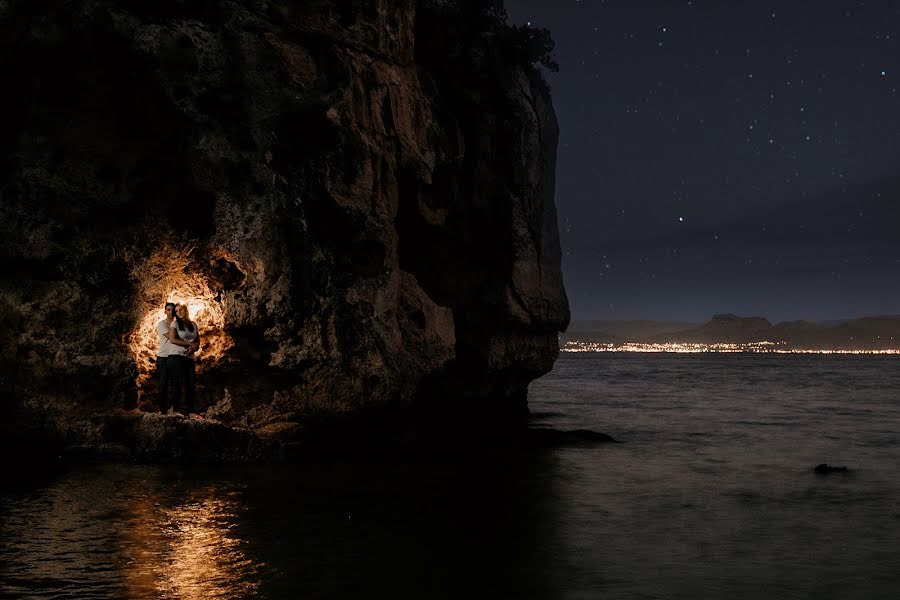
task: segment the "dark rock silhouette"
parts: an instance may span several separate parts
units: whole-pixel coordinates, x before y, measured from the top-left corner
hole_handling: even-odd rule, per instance
[[[827,474],[835,472],[847,472],[848,468],[844,466],[840,467],[831,466],[827,464],[823,463],[818,465],[814,468],[814,472],[818,474]]]
[[[305,427],[400,406],[436,423],[459,411],[502,422],[527,420],[526,386],[551,368],[570,314],[562,282],[554,196],[557,124],[546,85],[531,63],[537,60],[491,15],[460,15],[444,2],[371,2],[365,11],[344,2],[125,2],[78,0],[71,2],[0,2],[1,74],[7,92],[0,122],[0,323],[9,334],[0,341],[0,412],[37,425],[72,447],[99,448],[121,435],[150,460],[183,455],[205,443],[227,447],[215,457],[239,456],[254,439],[277,443],[303,436]],[[196,301],[206,344],[198,362],[199,404],[221,425],[115,416],[124,408],[152,409],[154,401],[152,322],[164,302],[175,295]],[[182,434],[192,443],[174,449]]]
[[[590,430],[579,429],[575,430],[560,430],[549,428],[533,427],[528,430],[527,440],[530,445],[541,447],[548,446],[590,446],[608,443],[617,443],[615,439],[608,435]]]

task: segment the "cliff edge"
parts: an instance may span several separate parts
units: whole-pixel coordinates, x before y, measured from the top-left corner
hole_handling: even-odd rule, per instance
[[[512,424],[526,412],[527,385],[551,368],[570,315],[561,276],[554,192],[557,123],[546,86],[534,67],[530,34],[504,25],[489,11],[462,9],[454,3],[376,0],[364,6],[336,1],[27,1],[0,0],[0,74],[7,90],[0,121],[0,321],[6,334],[0,342],[0,419],[43,429],[67,447],[105,448],[153,460],[174,456],[183,429],[213,457],[241,457],[242,448],[263,447],[262,454],[301,441],[315,426],[373,414],[417,414],[438,423],[463,414]],[[155,324],[167,299],[188,303],[205,339],[198,363],[198,403],[210,419],[206,425],[167,425],[163,416],[147,421],[156,405]]]

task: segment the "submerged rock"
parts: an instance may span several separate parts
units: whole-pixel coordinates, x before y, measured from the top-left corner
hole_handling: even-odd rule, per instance
[[[848,468],[844,466],[838,467],[828,465],[828,464],[823,463],[818,465],[813,469],[815,473],[820,474],[827,474],[835,472],[847,472]]]
[[[551,369],[569,313],[561,276],[554,192],[557,126],[549,94],[521,40],[486,14],[468,14],[445,2],[372,2],[365,11],[345,2],[125,2],[77,0],[50,3],[0,2],[1,76],[8,93],[0,124],[0,323],[9,334],[0,341],[0,414],[28,420],[74,448],[100,448],[119,427],[129,452],[147,459],[218,453],[222,458],[254,453],[258,439],[287,436],[277,423],[313,424],[387,406],[411,407],[435,420],[458,412],[517,420],[524,414],[528,382]],[[212,421],[201,423],[146,415],[115,417],[121,409],[155,409],[154,325],[165,300],[189,302],[205,339],[198,361],[198,406]]]
[[[527,435],[527,439],[530,445],[539,446],[591,446],[599,444],[611,443],[615,443],[618,441],[606,434],[590,430],[579,429],[575,430],[560,430],[549,428],[530,428]]]

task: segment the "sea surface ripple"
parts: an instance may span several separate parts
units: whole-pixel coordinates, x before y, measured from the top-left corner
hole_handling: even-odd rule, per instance
[[[622,444],[566,444],[536,448],[512,446],[472,447],[464,434],[447,454],[260,467],[196,467],[120,464],[67,466],[23,481],[4,481],[0,491],[0,598],[561,598],[896,598],[900,579],[900,358],[871,356],[658,355],[562,354],[553,371],[529,388],[533,426],[563,431],[586,429],[610,434]],[[846,473],[815,474],[812,467],[822,462],[850,468]]]

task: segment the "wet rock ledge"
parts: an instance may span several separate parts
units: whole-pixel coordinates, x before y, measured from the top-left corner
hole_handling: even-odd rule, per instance
[[[7,430],[39,432],[70,450],[155,460],[176,459],[243,460],[278,455],[305,439],[337,438],[411,419],[424,424],[525,424],[527,383],[549,370],[558,353],[557,334],[567,326],[570,313],[562,283],[554,194],[557,124],[546,85],[534,65],[545,58],[546,40],[536,32],[504,26],[489,2],[386,2],[215,0],[206,1],[0,0],[0,77],[7,92],[0,118],[0,369],[0,419]],[[198,360],[198,411],[214,411],[205,423],[146,414],[155,408],[154,324],[166,299],[189,302],[206,342]]]

